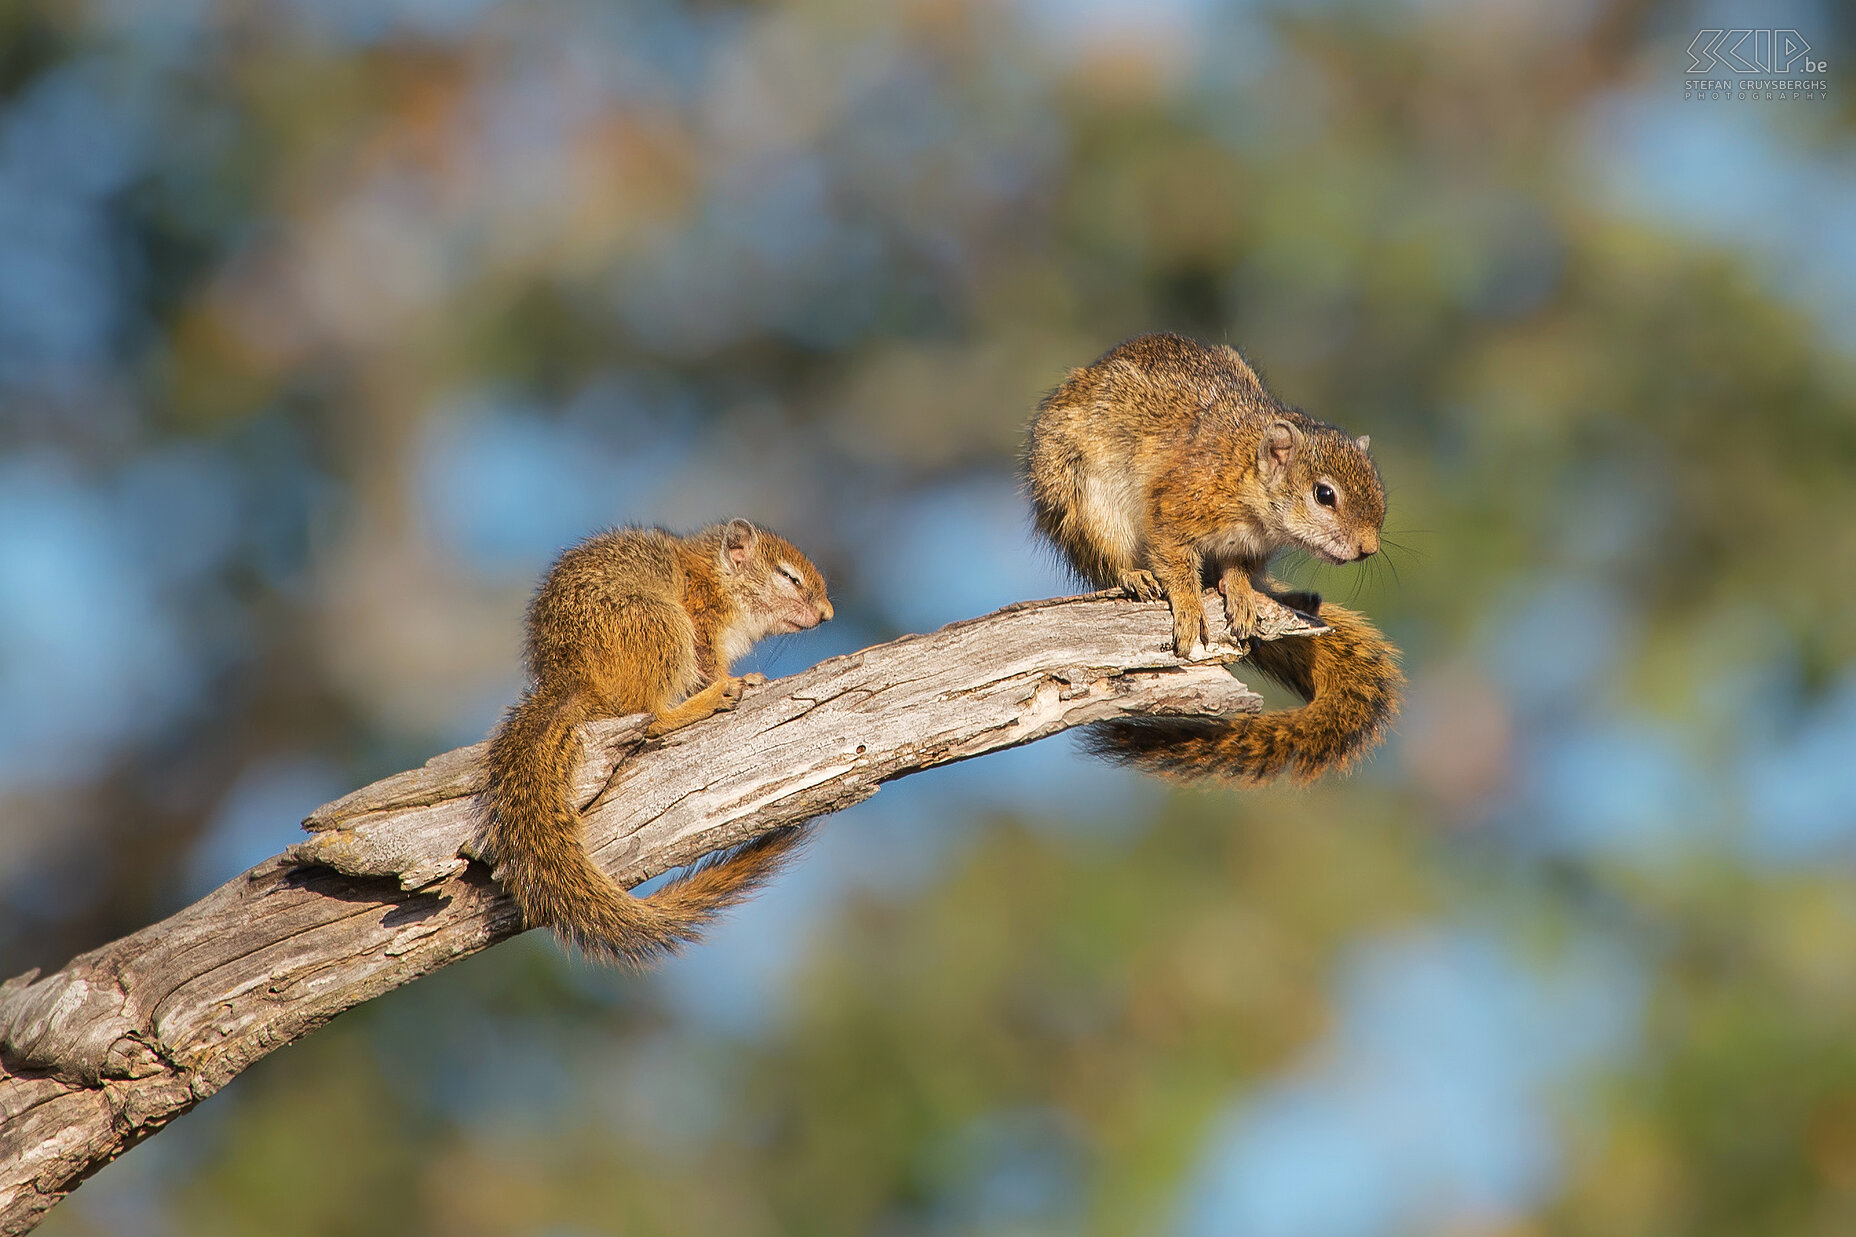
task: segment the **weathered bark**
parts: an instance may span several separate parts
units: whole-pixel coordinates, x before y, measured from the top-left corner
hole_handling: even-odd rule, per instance
[[[482,863],[472,861],[481,744],[447,753],[320,809],[304,822],[313,836],[165,920],[78,958],[51,976],[22,975],[0,987],[0,1232],[23,1233],[83,1178],[224,1085],[248,1065],[351,1007],[519,932],[518,915]],[[1106,718],[1140,714],[1230,715],[1260,708],[1260,700],[1216,662],[1182,664],[1171,653],[1167,608],[1100,595],[1029,603],[838,658],[751,692],[739,708],[647,746],[637,717],[590,725],[579,784],[589,846],[602,867],[627,886],[776,828],[796,824],[869,798],[883,782]]]

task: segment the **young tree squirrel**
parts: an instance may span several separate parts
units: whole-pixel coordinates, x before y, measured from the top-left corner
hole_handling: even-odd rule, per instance
[[[803,553],[778,536],[737,518],[682,537],[657,529],[623,528],[598,533],[564,552],[549,569],[527,615],[527,663],[534,682],[500,724],[488,748],[487,842],[501,878],[531,927],[549,923],[562,938],[594,956],[640,966],[697,938],[706,924],[772,874],[801,838],[798,829],[780,831],[701,864],[648,899],[635,898],[595,866],[580,841],[580,814],[569,792],[582,749],[576,728],[590,719],[645,712],[655,715],[644,733],[653,738],[736,706],[747,687],[764,683],[762,675],[732,676],[728,667],[763,636],[811,629],[834,615],[821,573]]]
[[[1386,499],[1366,436],[1356,439],[1277,401],[1236,351],[1165,333],[1126,341],[1068,378],[1042,401],[1031,426],[1025,468],[1037,526],[1082,577],[1100,587],[1122,587],[1141,600],[1167,599],[1174,618],[1174,647],[1182,658],[1208,642],[1200,590],[1214,585],[1221,591],[1231,637],[1251,644],[1250,661],[1309,703],[1301,708],[1212,723],[1173,719],[1105,722],[1092,738],[1099,753],[1165,774],[1215,775],[1258,785],[1291,768],[1301,782],[1347,765],[1376,743],[1397,712],[1401,676],[1396,651],[1364,617],[1308,594],[1286,592],[1265,571],[1277,552],[1295,547],[1334,564],[1360,560],[1378,551]],[[1253,640],[1261,610],[1283,604],[1317,614],[1327,631],[1266,642]]]

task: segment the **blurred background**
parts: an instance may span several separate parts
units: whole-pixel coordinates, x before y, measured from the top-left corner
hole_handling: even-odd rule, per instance
[[[756,655],[768,674],[1069,586],[1032,539],[1013,473],[1022,428],[1039,394],[1125,336],[1164,327],[1244,346],[1282,398],[1372,438],[1391,494],[1391,552],[1360,568],[1288,564],[1290,577],[1371,612],[1407,650],[1412,696],[1399,734],[1361,774],[1304,792],[1181,792],[1085,761],[1066,738],[906,781],[824,825],[806,860],[690,956],[644,980],[586,967],[534,933],[361,1008],[256,1069],[94,1179],[47,1219],[45,1234],[1149,1234],[1314,1237],[1851,1233],[1856,1208],[1856,102],[1850,10],[1824,3],[949,0],[670,3],[666,0],[4,0],[0,42],[0,974],[53,965],[168,913],[285,845],[319,802],[483,735],[519,689],[520,611],[551,554],[602,523],[758,517],[809,549],[830,577],[839,620]],[[1828,68],[1802,98],[1708,97],[1685,85],[1698,30],[1794,28]]]

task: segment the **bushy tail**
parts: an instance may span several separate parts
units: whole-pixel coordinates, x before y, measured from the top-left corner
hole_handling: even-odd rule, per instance
[[[1397,667],[1398,651],[1362,614],[1324,603],[1318,613],[1329,629],[1321,634],[1259,642],[1247,661],[1308,702],[1304,707],[1216,721],[1180,719],[1126,719],[1093,726],[1088,745],[1097,754],[1160,774],[1180,778],[1216,777],[1252,785],[1267,783],[1288,770],[1299,784],[1353,764],[1381,740],[1398,712],[1403,676]]]
[[[800,828],[781,829],[725,854],[711,856],[646,900],[634,897],[594,865],[581,840],[581,816],[571,797],[572,776],[582,754],[577,728],[593,714],[588,701],[580,693],[544,694],[531,691],[510,711],[492,739],[487,759],[489,817],[487,839],[501,878],[530,926],[550,925],[562,939],[590,955],[640,968],[694,940],[721,911],[743,900],[777,870],[804,837]]]

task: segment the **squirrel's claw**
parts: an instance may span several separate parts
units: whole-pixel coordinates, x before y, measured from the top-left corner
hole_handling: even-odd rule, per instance
[[[721,680],[720,694],[715,711],[731,710],[738,705],[748,688],[763,686],[767,681],[764,675],[756,671],[742,676],[729,676]]]
[[[1165,599],[1165,591],[1156,575],[1152,571],[1136,569],[1120,572],[1119,585],[1135,600],[1147,602]]]
[[[1242,646],[1258,633],[1259,623],[1259,600],[1265,600],[1245,583],[1238,586],[1232,586],[1228,580],[1219,582],[1224,599],[1224,610],[1228,632],[1233,642]]]

